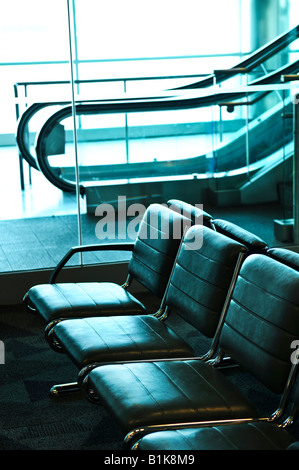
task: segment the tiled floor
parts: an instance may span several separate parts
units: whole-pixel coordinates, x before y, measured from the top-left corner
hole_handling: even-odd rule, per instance
[[[6,272],[48,268],[54,267],[69,248],[79,244],[77,208],[77,200],[75,195],[66,193],[55,187],[39,172],[33,169],[31,173],[32,181],[29,185],[29,175],[27,162],[24,163],[25,183],[25,190],[21,190],[18,155],[17,149],[13,147],[0,147],[0,273]],[[84,199],[80,198],[82,244],[100,243],[95,234],[96,224],[98,220],[94,217],[86,214],[85,203]],[[99,255],[85,254],[83,262],[90,262],[99,261]],[[127,255],[121,255],[117,257],[110,252],[109,260],[122,259],[127,259]],[[79,255],[71,259],[70,263],[77,264],[79,260]]]
[[[25,172],[25,190],[21,191],[20,184],[18,153],[16,147],[0,147],[0,269],[0,273],[54,267],[70,247],[79,244],[78,231],[77,204],[76,196],[65,193],[55,187],[38,171],[32,170],[32,184],[29,184],[28,171],[28,165],[24,164]],[[214,216],[230,220],[255,233],[266,241],[271,246],[283,245],[274,238],[273,219],[283,217],[281,206],[274,204],[249,207],[221,208],[203,207]],[[86,214],[85,199],[80,198],[82,238],[82,244],[99,243],[95,233],[97,217]],[[87,254],[83,262],[97,262],[104,259],[97,255]],[[109,252],[109,260],[121,259],[113,255]],[[72,258],[72,263],[78,263],[79,258]],[[127,259],[127,254],[123,254],[122,259]]]

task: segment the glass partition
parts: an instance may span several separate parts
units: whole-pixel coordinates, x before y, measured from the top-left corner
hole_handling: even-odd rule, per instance
[[[223,22],[223,9],[228,10],[227,2],[211,0],[202,15],[189,14],[198,10],[198,1],[189,0],[187,9],[175,8],[174,2],[152,2],[145,11],[137,0],[107,2],[72,0],[48,2],[12,0],[0,26],[6,48],[1,51],[0,61],[2,76],[1,94],[3,106],[0,145],[2,169],[0,173],[2,198],[1,221],[0,272],[52,268],[71,245],[97,243],[108,233],[98,230],[102,210],[112,208],[117,221],[121,220],[119,208],[137,203],[145,206],[154,201],[164,202],[174,197],[194,203],[214,204],[216,214],[223,201],[246,204],[244,193],[251,202],[265,196],[268,190],[256,190],[258,181],[266,182],[266,176],[259,178],[271,164],[277,169],[270,174],[279,174],[274,178],[282,210],[273,218],[287,221],[294,213],[292,205],[293,183],[290,167],[292,148],[292,91],[295,85],[281,84],[281,75],[298,74],[298,30],[294,24],[289,37],[282,35],[283,43],[273,37],[269,44],[271,53],[265,55],[250,50],[251,20],[247,2],[230,0],[229,17]],[[98,261],[96,257],[88,255],[83,263]],[[292,25],[296,3],[292,2]],[[83,262],[78,256],[72,263]],[[276,165],[275,156],[283,162]]]
[[[70,81],[70,67],[68,22],[66,4],[58,0],[47,2],[13,0],[1,8],[0,30],[2,47],[0,51],[1,81],[0,93],[2,106],[1,113],[0,155],[0,193],[1,197],[0,216],[0,273],[9,273],[45,269],[55,266],[65,252],[70,246],[78,243],[77,216],[77,205],[74,196],[67,195],[51,184],[36,167],[35,140],[42,125],[51,113],[50,109],[42,107],[24,127],[24,143],[30,159],[30,165],[23,156],[16,142],[18,124],[25,111],[33,104],[48,101],[62,100],[66,103],[71,104]],[[68,140],[74,144],[72,127]],[[52,84],[58,80],[63,84]]]
[[[243,56],[243,51],[248,45],[244,36],[241,45],[239,39],[246,19],[239,1],[230,0],[233,12],[229,20],[234,26],[226,39],[220,42],[211,29],[207,28],[202,17],[189,15],[191,10],[198,11],[198,2],[192,0],[186,9],[177,9],[173,2],[153,2],[141,10],[139,1],[132,0],[125,3],[115,0],[104,6],[95,1],[82,2],[75,0],[70,3],[72,15],[73,61],[74,87],[76,106],[76,130],[79,180],[77,190],[81,192],[86,208],[81,212],[82,234],[82,244],[89,243],[91,235],[95,233],[97,241],[106,235],[105,241],[112,240],[108,233],[97,231],[104,210],[111,208],[118,223],[127,215],[122,212],[135,204],[147,206],[152,202],[166,203],[175,193],[185,200],[187,185],[196,196],[198,180],[207,180],[215,171],[214,151],[215,137],[213,106],[163,106],[163,100],[181,99],[178,89],[213,73],[213,68],[228,68]],[[224,27],[220,19],[224,4],[213,1],[205,9],[205,15],[212,15],[216,2],[219,15],[213,16],[214,28],[222,31]],[[62,178],[70,190],[75,181],[75,170],[67,165],[60,170]],[[42,158],[48,167],[48,173],[52,172],[50,158]],[[202,43],[199,55],[198,40],[199,30]],[[98,82],[84,82],[95,77],[101,78]],[[238,77],[238,83],[242,83],[243,77]]]

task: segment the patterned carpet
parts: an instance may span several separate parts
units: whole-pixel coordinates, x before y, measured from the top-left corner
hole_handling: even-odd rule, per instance
[[[48,392],[53,384],[73,381],[76,377],[77,370],[66,356],[53,352],[46,343],[43,336],[43,323],[39,318],[27,313],[22,308],[18,307],[13,310],[0,313],[0,324],[1,338],[5,345],[5,364],[0,366],[1,370],[0,381],[0,450],[45,450],[120,449],[122,437],[116,426],[108,416],[103,408],[90,403],[79,393],[55,401],[49,397]]]
[[[48,392],[52,385],[72,381],[76,378],[77,370],[66,356],[52,351],[44,340],[43,331],[44,325],[39,317],[25,312],[23,307],[0,308],[0,329],[1,339],[5,345],[5,364],[0,365],[0,450],[121,450],[123,437],[117,425],[101,406],[92,404],[79,392],[63,398],[55,399],[49,397]],[[244,372],[233,369],[228,373],[258,405],[261,411],[273,410],[277,403],[277,397],[273,396]],[[202,353],[208,349],[209,343],[205,342],[192,327],[187,326],[173,313],[168,320],[170,325],[190,342],[197,353]],[[296,425],[292,432],[299,438],[299,429]]]
[[[34,269],[54,268],[70,247],[78,245],[77,226],[77,217],[73,215],[64,215],[62,216],[43,217],[0,221],[0,272],[24,271]],[[204,206],[205,210],[215,218],[222,218],[234,223],[250,231],[265,240],[269,246],[285,246],[289,244],[281,242],[275,238],[273,220],[284,218],[283,210],[280,204],[273,203],[250,206],[244,206],[229,208],[219,208]],[[82,217],[82,244],[100,243],[94,232],[99,218],[85,213]],[[84,263],[104,262],[107,258],[111,261],[125,260],[129,257],[124,253],[112,253],[107,254],[88,253],[84,255]],[[73,257],[69,264],[75,264],[79,262],[79,257]],[[114,241],[108,238],[103,241]],[[118,241],[122,241],[121,236]]]

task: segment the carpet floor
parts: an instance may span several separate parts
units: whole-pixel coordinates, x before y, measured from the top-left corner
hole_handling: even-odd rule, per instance
[[[96,405],[88,401],[80,392],[58,399],[49,398],[49,389],[55,384],[76,380],[77,370],[66,355],[53,352],[46,342],[43,333],[44,325],[40,317],[26,312],[23,306],[0,307],[0,337],[5,346],[5,363],[0,365],[0,450],[121,450],[123,437],[117,425],[101,405]],[[244,372],[235,368],[225,373],[230,374],[232,380],[242,387],[247,395],[256,402],[262,413],[275,410],[278,398],[266,390],[251,377]],[[190,342],[197,354],[208,350],[209,341],[205,340],[191,327],[187,325],[173,312],[167,320],[172,327]],[[299,440],[298,424],[291,430]]]

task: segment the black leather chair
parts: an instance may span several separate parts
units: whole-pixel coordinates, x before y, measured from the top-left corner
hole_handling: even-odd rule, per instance
[[[160,361],[114,364],[101,366],[92,370],[85,379],[84,384],[87,392],[91,388],[101,402],[117,421],[123,433],[127,434],[125,441],[131,448],[132,440],[149,431],[160,430],[170,424],[179,423],[188,427],[188,423],[214,422],[218,420],[243,420],[264,418],[260,414],[255,404],[242,390],[242,386],[236,385],[217,368],[218,359],[206,362],[193,359]],[[219,340],[219,359],[226,353],[248,373],[252,375],[281,400],[277,408],[267,419],[275,421],[284,413],[298,367],[290,362],[290,346],[299,336],[299,273],[288,266],[262,254],[253,254],[246,258],[241,268],[225,318]]]
[[[279,427],[272,423],[251,421],[251,423],[230,424],[207,427],[195,428],[189,428],[157,432],[147,435],[133,446],[133,450],[154,451],[167,451],[171,450],[176,451],[224,450],[281,450],[294,449],[299,450],[299,442],[289,433],[284,429]]]
[[[218,232],[228,236],[242,243],[246,246],[250,248],[250,253],[260,253],[265,254],[269,247],[267,243],[262,239],[254,234],[231,222],[221,219],[215,218],[212,222],[215,230]]]
[[[282,248],[270,248],[267,252],[268,255],[274,259],[285,264],[290,267],[296,270],[299,270],[299,254],[290,249]]]
[[[208,213],[201,208],[177,199],[171,199],[167,201],[167,205],[170,209],[175,211],[185,216],[186,217],[191,219],[193,224],[205,225],[206,226],[213,229],[214,228],[213,223],[213,216]]]
[[[241,227],[234,223],[214,217],[200,207],[187,203],[184,201],[176,199],[171,199],[166,202],[169,208],[182,214],[191,219],[193,224],[202,224],[211,228],[223,234],[232,238],[248,247],[251,253],[265,253],[269,247],[265,241],[251,232]]]
[[[195,353],[190,345],[171,328],[166,320],[171,309],[175,309],[184,320],[192,325],[206,338],[214,338],[211,348],[203,354],[203,359],[207,359],[214,353],[218,337],[216,333],[221,316],[224,315],[231,289],[244,258],[249,251],[243,245],[204,226],[194,225],[187,231],[178,255],[163,302],[165,306],[160,315],[111,316],[107,318],[87,318],[66,320],[55,325],[50,334],[55,338],[50,343],[59,344],[61,349],[67,354],[80,371],[79,382],[83,380],[85,374],[100,363],[141,360],[175,357],[194,357]],[[67,386],[59,385],[52,388],[51,395],[57,395],[67,390]]]
[[[299,384],[297,383],[290,410],[286,417],[276,422],[263,421],[254,419],[238,423],[229,421],[215,424],[214,426],[204,425],[185,428],[187,427],[172,425],[166,430],[158,431],[147,434],[135,443],[132,450],[161,451],[177,450],[181,451],[210,450],[299,450],[298,434],[293,433],[294,425],[298,419],[299,405]]]
[[[96,316],[123,315],[129,314],[133,315],[148,313],[146,308],[128,289],[134,279],[154,295],[161,299],[165,290],[184,230],[191,225],[191,220],[159,204],[153,204],[146,210],[140,225],[135,243],[111,243],[76,247],[71,249],[53,271],[49,284],[37,285],[29,289],[24,298],[24,302],[29,310],[38,313],[49,326],[46,329],[46,338],[49,331],[55,323],[67,318],[76,318]],[[109,251],[112,250],[126,250],[132,253],[128,268],[128,278],[122,286],[111,282],[100,282],[56,283],[57,276],[72,256],[78,252],[97,251]]]
[[[205,426],[194,428],[187,428],[165,431],[156,432],[145,436],[133,446],[132,450],[155,451],[184,451],[217,450],[299,450],[299,441],[286,429],[274,423],[257,421],[251,421],[253,422],[233,424],[221,424],[213,426]]]

